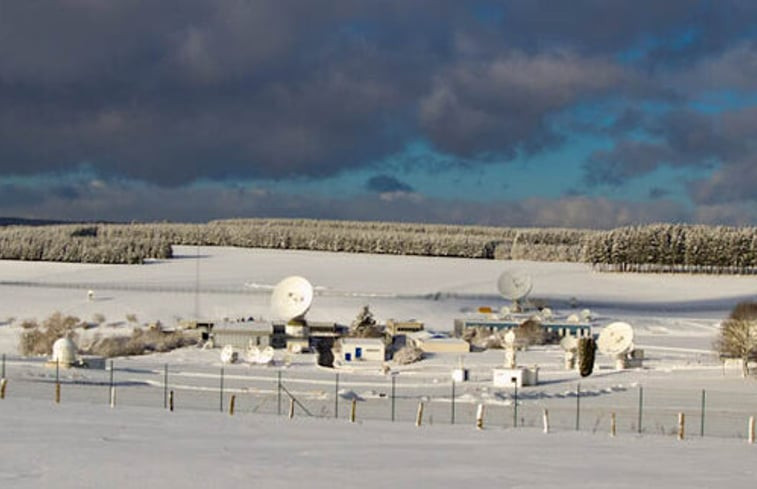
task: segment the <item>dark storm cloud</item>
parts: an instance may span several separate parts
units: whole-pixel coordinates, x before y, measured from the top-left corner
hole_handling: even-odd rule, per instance
[[[413,192],[414,190],[411,186],[390,175],[385,175],[376,175],[370,178],[366,181],[365,188],[370,191],[379,193],[390,192]]]
[[[569,137],[554,127],[553,117],[583,103],[621,97],[630,108],[651,100],[686,100],[690,93],[711,87],[755,88],[755,48],[742,37],[755,22],[754,3],[668,0],[550,2],[538,0],[488,1],[431,0],[382,2],[274,0],[168,0],[158,1],[36,0],[1,2],[0,20],[0,175],[60,174],[86,167],[107,179],[115,177],[198,192],[187,185],[198,180],[232,180],[236,178],[318,178],[369,165],[415,141],[424,140],[447,155],[446,164],[470,165],[560,146]],[[753,126],[751,115],[737,114],[720,118],[683,112],[656,121],[635,108],[618,117],[609,134],[618,138],[616,147],[594,155],[586,168],[593,183],[618,183],[666,165],[706,167],[719,159],[727,161],[714,181],[691,184],[694,199],[714,202],[718,181],[734,182],[739,161],[748,161],[752,150],[744,139]],[[88,187],[59,187],[51,198],[63,201],[100,202]],[[409,203],[398,195],[389,207],[376,206],[403,215]],[[648,141],[636,141],[628,134],[640,128],[654,136]],[[321,203],[315,206],[324,216],[341,211]],[[618,208],[600,215],[636,215]],[[751,198],[746,190],[735,195]]]

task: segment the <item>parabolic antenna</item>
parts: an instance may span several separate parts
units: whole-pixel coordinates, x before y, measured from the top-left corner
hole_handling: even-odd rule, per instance
[[[633,330],[630,324],[623,322],[614,322],[604,328],[600,334],[597,341],[597,347],[602,354],[611,356],[624,355],[633,349]]]
[[[540,316],[545,320],[551,320],[553,317],[553,313],[551,309],[547,307],[544,307],[541,311]]]
[[[237,363],[236,362],[238,358],[238,353],[234,349],[232,345],[226,345],[222,348],[220,356],[222,363],[227,364]]]
[[[269,364],[273,361],[274,355],[274,350],[272,347],[268,346],[262,349],[257,346],[251,346],[247,351],[247,360],[251,363],[261,365],[265,365]]]
[[[560,342],[560,345],[563,350],[567,352],[575,352],[578,347],[578,339],[574,336],[568,335],[564,336]]]
[[[297,276],[292,276],[286,278],[277,284],[274,289],[271,298],[271,313],[276,319],[290,321],[303,319],[312,303],[313,297],[313,287],[305,278]]]
[[[505,298],[513,301],[517,301],[523,299],[531,292],[532,286],[532,282],[530,276],[517,271],[504,271],[499,277],[497,284],[500,294]]]

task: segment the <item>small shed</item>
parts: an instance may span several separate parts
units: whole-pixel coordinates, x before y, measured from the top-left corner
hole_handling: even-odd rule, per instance
[[[228,322],[218,323],[214,325],[211,331],[211,336],[216,347],[222,347],[226,345],[230,345],[238,349],[245,349],[250,345],[261,346],[265,347],[271,345],[271,337],[273,333],[273,327],[271,323],[262,321],[241,321],[239,322]]]
[[[383,339],[379,338],[343,338],[339,341],[341,348],[341,359],[346,362],[355,361],[378,361],[382,362],[386,360],[386,347]]]

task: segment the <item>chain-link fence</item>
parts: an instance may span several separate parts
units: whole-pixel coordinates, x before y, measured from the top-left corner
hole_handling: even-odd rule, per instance
[[[109,360],[103,368],[63,368],[45,361],[3,355],[1,376],[5,380],[2,394],[6,397],[107,405],[111,404],[181,410],[234,412],[240,414],[288,415],[348,419],[354,416],[357,421],[383,420],[409,424],[418,422],[419,404],[423,404],[421,421],[424,425],[445,424],[463,424],[475,426],[479,405],[484,405],[484,427],[489,428],[543,428],[547,411],[550,431],[575,430],[610,433],[612,425],[618,434],[676,435],[679,430],[679,413],[685,413],[685,437],[703,436],[747,438],[750,417],[757,414],[757,392],[667,387],[601,387],[587,380],[574,384],[545,385],[541,388],[497,389],[484,379],[467,382],[437,381],[413,372],[382,376],[353,372],[335,372],[324,369],[306,370],[229,365],[222,367],[183,364],[163,365],[132,359]]]

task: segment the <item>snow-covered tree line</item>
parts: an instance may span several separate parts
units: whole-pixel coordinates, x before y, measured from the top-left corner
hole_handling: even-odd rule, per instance
[[[516,228],[382,222],[329,221],[299,219],[236,219],[197,224],[175,223],[54,225],[50,226],[12,226],[0,228],[0,258],[11,259],[111,263],[141,263],[148,258],[167,258],[171,256],[171,245],[201,245],[269,248],[495,259],[519,259],[539,261],[568,261],[592,263],[600,271],[731,273],[757,273],[757,228],[714,227],[697,225],[665,224],[625,227],[604,231],[555,228]]]
[[[593,264],[599,270],[608,271],[665,272],[723,273],[752,274],[757,273],[757,227],[735,227],[671,224],[656,224],[644,226],[625,227],[584,236],[583,261]]]

